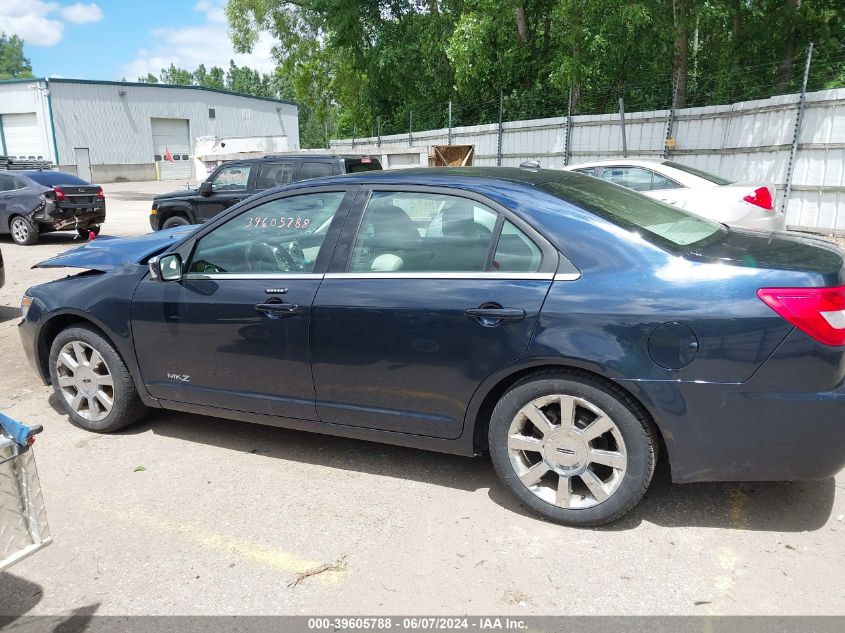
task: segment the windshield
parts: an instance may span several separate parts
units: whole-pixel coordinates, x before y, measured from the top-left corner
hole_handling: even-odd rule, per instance
[[[661,164],[709,181],[715,184],[723,186],[732,184],[734,182],[704,171],[682,164],[670,161],[663,161]]]
[[[73,175],[61,172],[48,171],[42,172],[24,172],[25,175],[32,180],[44,186],[67,185],[89,185],[90,183]]]
[[[575,204],[623,228],[641,233],[648,240],[665,247],[690,246],[716,235],[724,235],[727,231],[722,225],[616,185],[591,177],[575,177],[567,176],[540,184],[540,188],[562,199]]]

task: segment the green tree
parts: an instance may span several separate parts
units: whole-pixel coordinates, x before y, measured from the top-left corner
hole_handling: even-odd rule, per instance
[[[24,43],[22,39],[16,35],[7,36],[4,32],[0,32],[0,80],[19,79],[33,78],[31,62],[23,53],[23,47]]]

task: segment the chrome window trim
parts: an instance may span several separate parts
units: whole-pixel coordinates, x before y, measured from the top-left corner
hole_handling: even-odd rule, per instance
[[[554,281],[573,281],[578,280],[581,276],[581,272],[573,272],[569,273],[559,273],[554,275]]]
[[[514,272],[508,273],[486,272],[372,272],[341,272],[339,273],[329,273],[325,274],[325,279],[485,279],[508,280],[529,280],[552,281],[554,273],[522,273]]]
[[[293,280],[298,279],[319,280],[323,279],[323,274],[307,273],[298,274],[292,273],[288,274],[284,273],[208,273],[186,273],[182,278],[186,280],[221,280],[225,279],[242,280]]]
[[[185,280],[289,280],[304,279],[311,280],[334,279],[358,279],[362,280],[373,279],[434,279],[495,280],[550,281],[573,281],[580,278],[580,273],[541,273],[449,272],[409,272],[403,273],[374,272],[370,273],[329,273],[323,274],[307,273],[297,274],[275,273],[188,273],[181,277]]]

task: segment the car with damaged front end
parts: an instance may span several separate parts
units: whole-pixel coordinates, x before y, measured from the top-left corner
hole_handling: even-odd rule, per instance
[[[548,519],[572,525],[596,525],[617,519],[636,505],[648,487],[659,455],[664,453],[674,482],[831,478],[845,462],[845,253],[822,239],[729,228],[600,179],[574,173],[534,169],[457,168],[372,172],[305,181],[253,196],[191,231],[94,242],[39,264],[83,268],[83,273],[28,289],[20,331],[25,352],[75,424],[93,432],[113,432],[137,421],[150,406],[472,456],[488,452],[504,486],[525,505]]]
[[[35,244],[42,233],[57,231],[75,231],[82,237],[97,236],[106,217],[106,204],[102,187],[88,182],[71,174],[57,171],[21,170],[0,173],[0,234],[9,233],[14,242],[21,245]]]

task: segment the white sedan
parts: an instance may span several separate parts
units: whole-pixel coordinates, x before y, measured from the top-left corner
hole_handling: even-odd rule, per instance
[[[713,220],[735,226],[764,230],[785,230],[785,215],[774,207],[775,193],[772,184],[734,182],[694,168],[667,160],[633,159],[619,159],[599,161],[568,166],[563,169],[586,174],[612,182]]]

